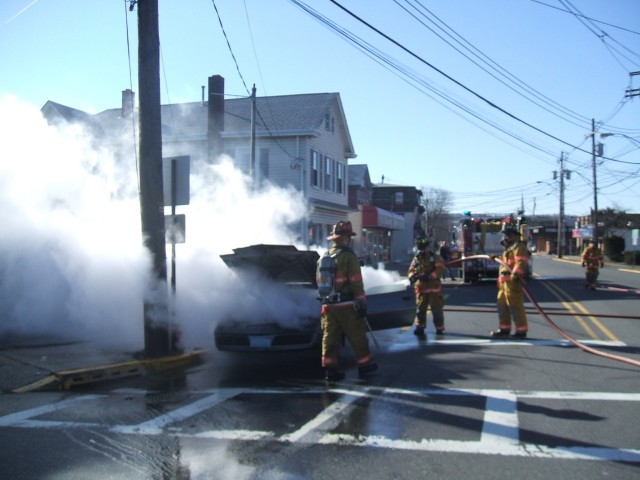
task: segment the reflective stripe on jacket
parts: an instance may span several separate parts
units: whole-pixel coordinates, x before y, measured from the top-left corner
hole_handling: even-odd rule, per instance
[[[445,274],[445,264],[441,259],[439,255],[434,252],[428,251],[419,251],[413,258],[408,271],[408,277],[410,278],[415,275],[422,277],[418,279],[414,285],[415,291],[425,294],[434,293],[438,293],[442,291],[441,277]]]
[[[499,270],[498,284],[509,281],[514,274],[520,277],[524,277],[528,270],[529,258],[529,254],[528,250],[524,244],[518,241],[506,248],[501,257],[503,261],[507,264],[509,268],[501,264]]]

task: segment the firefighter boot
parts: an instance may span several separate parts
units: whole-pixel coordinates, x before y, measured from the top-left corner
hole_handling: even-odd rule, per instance
[[[334,367],[327,367],[326,370],[326,375],[325,377],[327,382],[337,382],[342,380],[345,378],[345,374]]]
[[[494,338],[508,338],[510,335],[510,331],[505,329],[497,329],[499,330],[492,331],[490,332],[490,336]]]
[[[359,376],[361,377],[365,376],[374,372],[378,369],[378,365],[377,364],[372,362],[368,364],[360,366],[358,369]]]

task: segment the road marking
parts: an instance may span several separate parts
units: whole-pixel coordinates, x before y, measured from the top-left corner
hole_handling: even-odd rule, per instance
[[[576,312],[571,308],[571,304],[584,313],[589,315],[589,311],[579,302],[575,300],[566,292],[559,287],[549,282],[543,282],[542,285],[555,295],[570,312]],[[591,314],[586,317],[607,336],[611,341],[617,341],[620,340],[595,317]],[[598,337],[593,331],[584,321],[581,317],[575,316],[576,319],[583,327],[594,339],[598,339]],[[572,303],[570,304],[566,304],[562,297]]]
[[[366,396],[366,393],[360,393],[352,391],[336,390],[332,391],[343,394],[340,399],[334,402],[313,419],[294,432],[281,436],[281,441],[296,442],[304,438],[308,443],[315,443],[329,430],[337,426],[341,419],[345,417],[345,412],[351,410],[354,402],[359,398]],[[308,442],[312,438],[317,441],[312,442]]]
[[[504,446],[504,444],[513,445],[518,445],[518,431],[519,425],[517,407],[517,397],[510,392],[497,392],[497,394],[487,396],[485,413],[481,438],[480,443],[494,444],[498,453]]]
[[[636,273],[636,274],[640,273],[640,270],[636,270],[624,268],[618,268],[619,271],[623,272],[632,273]]]
[[[103,395],[83,395],[72,398],[52,403],[0,417],[0,427],[13,426],[23,426],[27,425],[31,418],[62,410],[81,402],[92,400],[106,397]]]
[[[488,389],[422,389],[414,390],[368,386],[362,389],[339,386],[335,388],[307,388],[257,389],[225,388],[190,392],[206,396],[141,424],[109,426],[95,423],[49,421],[33,418],[46,414],[71,408],[81,402],[106,399],[109,395],[85,395],[18,412],[0,417],[0,426],[21,428],[62,429],[84,428],[89,429],[105,428],[114,433],[136,435],[148,435],[169,434],[176,437],[242,441],[273,441],[296,445],[341,445],[430,452],[474,454],[553,459],[640,462],[640,449],[569,446],[555,447],[539,444],[522,443],[519,439],[518,400],[525,398],[556,400],[570,400],[628,402],[640,402],[640,393],[606,392],[536,391],[523,391]],[[479,440],[464,441],[432,438],[413,440],[374,435],[330,433],[346,419],[358,399],[368,399],[395,403],[397,412],[402,405],[429,407],[429,397],[434,395],[451,397],[470,396],[486,397],[485,408]],[[226,430],[211,430],[192,433],[171,425],[198,414],[240,394],[275,394],[288,395],[312,394],[317,395],[337,394],[338,398],[297,430],[278,436],[275,432],[246,429]],[[400,395],[408,396],[412,400],[396,398]]]
[[[451,346],[449,345],[461,346],[465,345],[483,347],[520,346],[541,346],[564,347],[576,347],[573,343],[563,339],[502,339],[482,338],[466,337],[455,339],[444,339],[440,336],[436,336],[435,333],[427,333],[426,340],[418,342],[413,337],[413,336],[404,341],[396,341],[390,345],[385,345],[386,351],[395,353],[423,348],[425,345],[432,346]],[[627,343],[619,341],[595,340],[588,339],[579,341],[583,344],[591,346],[622,347],[626,347]]]
[[[136,433],[148,435],[163,433],[163,428],[170,424],[184,420],[210,408],[220,403],[241,393],[242,389],[222,389],[206,397],[185,406],[169,412],[141,424],[115,427],[111,430],[120,433]]]

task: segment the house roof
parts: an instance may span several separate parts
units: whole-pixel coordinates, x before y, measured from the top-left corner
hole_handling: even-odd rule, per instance
[[[354,150],[339,93],[313,93],[262,97],[256,97],[256,136],[272,136],[315,135],[324,129],[325,117],[335,105],[337,111],[335,129],[341,129],[345,139],[345,153],[351,157],[355,157]],[[163,138],[168,140],[182,138],[206,138],[208,122],[208,102],[191,102],[189,103],[161,105],[162,128]],[[47,118],[64,119],[71,122],[82,122],[101,126],[103,131],[113,133],[129,130],[131,125],[129,121],[123,122],[121,108],[108,109],[93,115],[52,102],[48,102],[42,110]],[[225,99],[224,106],[224,124],[223,137],[240,136],[248,136],[251,131],[251,98]]]
[[[366,164],[348,164],[349,186],[353,186],[370,187],[371,183],[369,176],[368,167]]]
[[[103,132],[99,121],[92,115],[80,110],[51,101],[47,101],[41,110],[43,114],[50,122],[55,123],[63,121],[70,123],[79,123],[88,126],[94,133],[99,134]]]

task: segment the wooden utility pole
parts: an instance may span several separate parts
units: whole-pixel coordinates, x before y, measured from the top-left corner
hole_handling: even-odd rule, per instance
[[[169,325],[164,215],[162,150],[159,65],[159,37],[158,0],[145,0],[137,3],[138,13],[138,71],[140,112],[139,113],[140,130],[139,143],[139,182],[142,232],[144,244],[151,254],[154,278],[158,288],[150,288],[154,293],[145,293],[144,306],[144,323],[145,357],[156,357],[171,354],[174,341],[170,338]]]
[[[256,188],[256,181],[257,177],[256,170],[256,150],[255,146],[256,126],[256,88],[254,83],[252,90],[251,97],[251,125],[250,148],[250,166],[249,171],[252,184],[252,188]]]
[[[595,125],[595,121],[596,120],[592,119],[592,129],[591,133],[592,141],[592,163],[593,185],[594,210],[593,213],[593,238],[597,246],[599,237],[598,234],[598,213],[597,190],[597,174],[596,151],[596,147],[595,138],[596,134]]]
[[[559,173],[560,197],[557,238],[557,257],[561,259],[563,256],[563,252],[565,245],[565,235],[564,228],[565,230],[564,219],[564,177],[565,173],[564,166],[564,152],[561,152]]]

